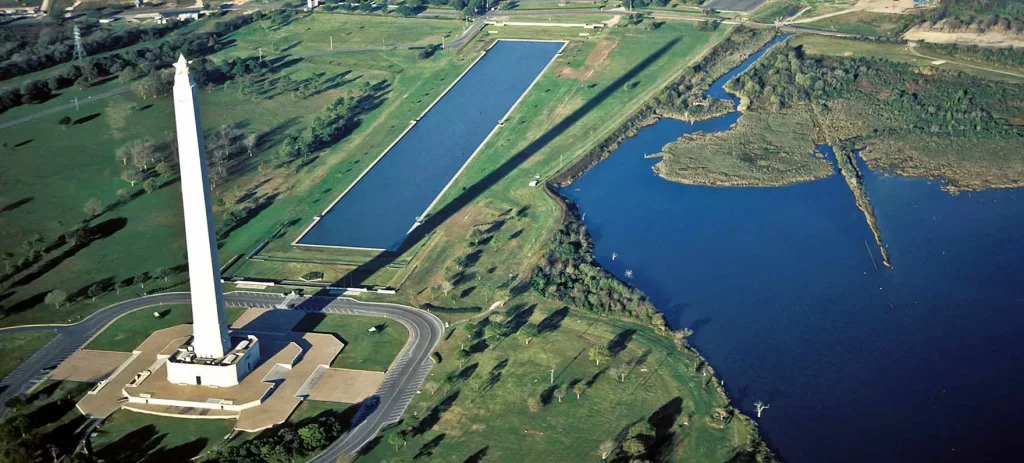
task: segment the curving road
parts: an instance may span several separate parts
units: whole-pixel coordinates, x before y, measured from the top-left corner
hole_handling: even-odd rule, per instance
[[[316,462],[336,462],[340,456],[353,454],[374,437],[381,428],[398,421],[412,398],[418,391],[433,365],[430,355],[444,333],[444,326],[437,317],[427,312],[406,306],[384,303],[366,303],[347,298],[313,296],[292,298],[287,309],[321,313],[353,314],[383,317],[396,320],[410,331],[409,340],[389,369],[373,398],[364,403],[363,408],[357,415],[357,426],[344,435],[311,461]],[[127,313],[166,304],[186,303],[190,301],[190,293],[165,293],[124,301],[101,309],[79,323],[68,325],[43,325],[12,327],[0,329],[0,334],[33,331],[53,331],[58,335],[0,382],[0,417],[6,410],[3,404],[12,397],[26,392],[45,378],[50,371],[73,353],[84,346],[98,333],[119,317]],[[224,295],[229,306],[276,308],[286,300],[283,295],[252,292],[232,292]]]

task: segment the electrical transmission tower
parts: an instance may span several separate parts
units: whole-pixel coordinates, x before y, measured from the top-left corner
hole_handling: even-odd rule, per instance
[[[82,61],[86,57],[86,53],[84,47],[82,43],[81,34],[78,26],[76,25],[73,32],[74,38],[74,44],[73,59],[78,61]]]

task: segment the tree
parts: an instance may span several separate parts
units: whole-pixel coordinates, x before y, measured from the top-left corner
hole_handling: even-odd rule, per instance
[[[388,443],[394,446],[396,452],[407,444],[405,437],[402,433],[397,432],[389,435],[387,439]]]
[[[486,325],[484,329],[484,333],[485,337],[489,339],[494,338],[500,338],[505,334],[505,330],[502,324],[493,322]]]
[[[756,409],[757,417],[757,418],[761,418],[762,412],[767,409],[771,407],[769,406],[771,405],[765,404],[761,401],[757,401],[753,403]]]
[[[102,213],[104,209],[102,202],[96,198],[91,198],[84,204],[83,210],[91,217],[89,218],[95,217]]]
[[[325,434],[321,426],[317,424],[309,424],[298,429],[298,435],[303,447],[308,451],[312,451],[324,447],[328,442]]]
[[[611,454],[615,450],[615,445],[613,441],[606,440],[601,443],[598,450],[598,453],[602,460],[606,460]]]
[[[90,297],[93,302],[99,297],[103,295],[105,291],[103,285],[98,283],[89,287],[86,294]]]
[[[123,146],[115,152],[115,155],[118,160],[122,162],[122,164],[126,166],[131,159],[132,161],[132,151],[130,145],[125,144],[127,145]]]
[[[453,290],[455,286],[450,279],[446,278],[440,284],[440,289],[446,296]]]
[[[622,447],[625,452],[632,456],[636,456],[644,454],[646,451],[646,446],[639,439],[635,438],[630,438],[623,442]]]
[[[134,187],[136,183],[143,180],[143,175],[141,171],[133,166],[129,166],[122,172],[121,179],[130,183],[131,186]]]
[[[158,182],[152,178],[148,178],[143,184],[143,188],[146,193],[151,193],[157,190],[159,186]]]
[[[11,272],[11,261],[14,257],[14,254],[10,252],[3,252],[0,256],[0,260],[4,261],[6,268],[6,272]]]
[[[464,367],[466,363],[471,356],[470,352],[464,349],[460,350],[456,353],[456,359],[459,363],[460,369]]]
[[[115,285],[115,290],[116,294],[120,294],[121,290],[125,289],[130,286],[128,285],[122,281],[118,281]]]
[[[605,345],[597,345],[592,347],[588,350],[588,354],[590,359],[594,360],[599,367],[601,361],[610,358],[610,353],[608,349]]]
[[[174,173],[174,169],[169,163],[165,162],[161,162],[156,165],[155,169],[157,173],[160,177],[167,178],[171,177]]]
[[[559,403],[561,403],[566,394],[565,390],[561,388],[557,388],[553,393],[553,395],[557,398]]]
[[[673,334],[673,340],[678,350],[684,350],[688,345],[688,339],[693,333],[692,329],[687,327],[680,330],[675,331]]]
[[[115,194],[119,202],[127,202],[131,197],[131,192],[128,190],[123,188],[119,188]]]
[[[536,324],[528,323],[521,327],[518,333],[522,338],[527,346],[530,342],[538,337],[540,334],[539,328]]]
[[[581,382],[577,382],[573,387],[573,391],[576,395],[578,400],[580,399],[583,389],[583,383]]]
[[[176,273],[173,268],[165,267],[166,268],[161,268],[157,270],[157,275],[165,281],[168,281],[170,277],[174,276]]]
[[[538,398],[532,396],[527,399],[527,406],[529,411],[534,413],[540,411],[541,407],[541,404]]]
[[[68,126],[72,125],[73,122],[71,118],[67,116],[63,116],[58,122],[58,123],[65,131]]]
[[[628,432],[627,437],[633,437],[646,436],[653,437],[656,435],[656,431],[652,425],[647,421],[641,421],[634,424],[630,427]]]
[[[253,150],[257,144],[258,140],[258,135],[255,133],[250,133],[245,136],[244,143],[249,157],[253,157]]]
[[[53,290],[45,296],[44,301],[45,303],[56,306],[55,308],[59,309],[61,305],[65,303],[68,297],[67,293],[61,290]]]

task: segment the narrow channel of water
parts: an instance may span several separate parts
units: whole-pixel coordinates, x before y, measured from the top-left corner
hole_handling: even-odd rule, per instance
[[[1012,461],[1018,456],[1017,436],[1024,419],[1016,410],[1024,400],[1024,296],[1019,284],[1024,271],[1024,207],[1019,189],[948,195],[937,182],[886,176],[864,168],[865,184],[896,268],[874,268],[879,257],[870,231],[841,175],[781,188],[729,188],[680,185],[660,178],[650,170],[657,160],[644,158],[685,133],[727,130],[740,116],[736,113],[694,124],[667,119],[646,127],[561,193],[577,203],[594,238],[596,260],[622,279],[631,270],[631,284],[646,292],[674,326],[694,329],[692,341],[723,379],[735,405],[752,417],[756,399],[772,404],[759,421],[763,435],[784,460],[792,462],[937,461]],[[708,93],[721,92],[724,78]]]
[[[455,176],[510,109],[515,105],[563,46],[564,42],[500,40],[492,47],[375,165],[300,238],[299,244],[355,247],[393,250],[401,244],[409,230]]]

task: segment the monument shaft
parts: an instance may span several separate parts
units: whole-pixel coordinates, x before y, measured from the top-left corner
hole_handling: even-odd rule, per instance
[[[187,63],[182,55],[175,65],[176,69],[173,90],[182,197],[183,201],[193,320],[193,346],[195,354],[201,358],[221,358],[230,350],[230,345],[221,286],[220,269],[210,197],[209,179],[206,164],[206,158],[194,82],[188,74]]]

